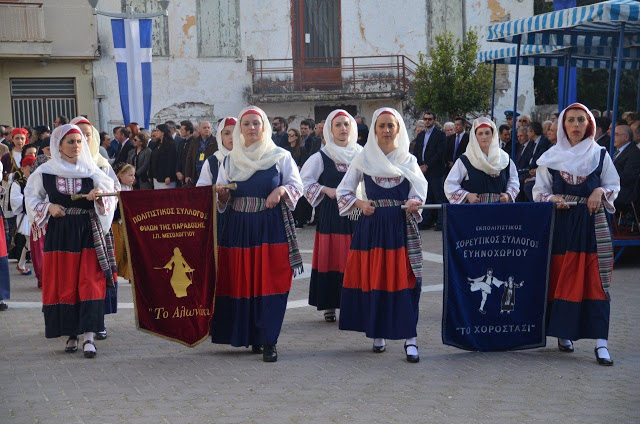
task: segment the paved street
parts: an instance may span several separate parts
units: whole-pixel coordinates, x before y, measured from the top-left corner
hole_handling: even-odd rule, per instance
[[[121,307],[116,315],[107,317],[109,339],[98,342],[98,358],[85,360],[81,353],[67,354],[63,352],[64,339],[45,340],[42,314],[39,308],[40,294],[33,277],[18,276],[13,262],[11,309],[0,313],[0,423],[263,423],[350,422],[457,423],[640,423],[640,287],[637,264],[616,267],[613,283],[610,346],[615,365],[609,368],[596,365],[592,341],[578,341],[575,354],[558,353],[555,339],[548,339],[548,348],[506,353],[472,353],[442,345],[440,336],[442,295],[441,232],[423,231],[423,247],[426,260],[418,330],[421,361],[418,365],[405,362],[402,341],[391,341],[385,354],[371,353],[371,341],[360,334],[338,331],[337,324],[324,323],[321,313],[306,305],[308,278],[295,279],[278,347],[280,360],[274,364],[262,363],[260,355],[252,355],[248,349],[224,347],[206,342],[192,349],[135,330],[130,285],[122,284],[119,296]],[[314,228],[308,227],[298,233],[305,263],[310,264]]]

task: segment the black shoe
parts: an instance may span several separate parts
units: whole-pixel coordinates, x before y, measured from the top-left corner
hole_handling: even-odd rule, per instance
[[[594,350],[595,355],[597,360],[598,365],[608,366],[612,366],[614,364],[613,363],[612,359],[603,358],[599,357],[598,352],[601,349],[606,349],[608,352],[608,348],[604,346],[600,346],[602,347],[596,347]]]
[[[407,361],[411,363],[418,363],[419,361],[419,355],[411,355],[407,354],[407,348],[410,347],[415,347],[417,351],[418,347],[414,344],[406,344],[406,342],[405,341],[404,347]]]
[[[65,352],[68,353],[72,353],[78,351],[77,336],[70,336],[67,341],[65,345]],[[75,346],[69,346],[69,342],[73,340],[77,341],[76,342]]]
[[[385,345],[379,346],[373,345],[373,352],[376,353],[383,353],[386,349],[386,343]]]
[[[562,352],[571,353],[575,352],[574,351],[573,343],[567,346],[561,344],[559,339],[558,342],[558,349]],[[596,355],[597,357],[597,352]]]
[[[272,345],[264,344],[263,349],[263,361],[266,362],[276,362],[278,357],[277,354],[277,350],[275,345]]]
[[[335,311],[326,311],[328,312],[324,312],[324,318],[326,322],[330,322],[331,323],[336,321],[336,315]]]
[[[8,305],[3,301],[0,301],[0,311],[4,311],[8,309]]]
[[[263,346],[261,345],[252,345],[251,347],[252,353],[256,354],[260,354],[263,353]]]
[[[97,340],[103,340],[107,339],[107,331],[106,329],[102,331],[96,333],[95,338]]]
[[[92,358],[96,357],[97,353],[97,349],[93,341],[90,340],[86,340],[83,344],[83,353],[85,358]],[[96,350],[94,351],[90,351],[84,350],[84,347],[88,344],[89,344],[93,345]]]
[[[486,311],[482,310],[484,309],[479,309],[479,312],[483,314],[486,314]]]

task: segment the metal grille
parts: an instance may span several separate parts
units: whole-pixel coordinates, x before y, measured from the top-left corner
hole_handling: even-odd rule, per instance
[[[307,60],[307,64],[313,66],[336,66],[340,64],[335,58],[340,57],[340,37],[339,33],[340,7],[340,1],[331,0],[305,0],[305,33],[309,35],[309,42],[305,46],[305,55]]]
[[[44,117],[42,103],[42,99],[34,98],[13,98],[13,123],[14,127],[22,127],[26,125],[35,126],[44,124]]]
[[[77,115],[77,104],[75,94],[75,80],[71,78],[45,78],[41,79],[10,79],[13,114],[13,125],[17,127],[45,125],[52,127],[56,117],[62,115],[72,118]]]
[[[75,80],[72,78],[35,78],[31,79],[11,79],[11,96],[33,96],[40,97],[52,95],[53,96],[75,96]]]
[[[76,98],[46,98],[46,103],[47,121],[49,126],[53,129],[53,123],[56,117],[62,115],[68,117],[71,119],[77,115],[76,110]]]

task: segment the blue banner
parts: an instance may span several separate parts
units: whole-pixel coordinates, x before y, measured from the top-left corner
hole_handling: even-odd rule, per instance
[[[553,228],[554,212],[552,203],[511,203],[503,204],[445,205],[443,242],[444,274],[442,337],[444,344],[468,350],[487,351],[498,351],[535,348],[545,346],[545,320]]]

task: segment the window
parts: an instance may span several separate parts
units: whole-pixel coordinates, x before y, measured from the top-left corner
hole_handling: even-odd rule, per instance
[[[152,55],[157,56],[169,56],[169,35],[168,16],[152,17]],[[127,6],[131,6],[134,13],[151,13],[158,12],[162,10],[157,1],[143,0],[122,0],[121,4],[122,12],[125,13]]]
[[[199,57],[240,57],[239,8],[238,0],[197,0],[197,19],[198,37]]]
[[[77,116],[75,78],[33,78],[15,79],[11,78],[10,86],[13,116],[13,123],[15,127],[46,125],[52,127],[56,117],[60,115],[66,116],[70,119]]]

